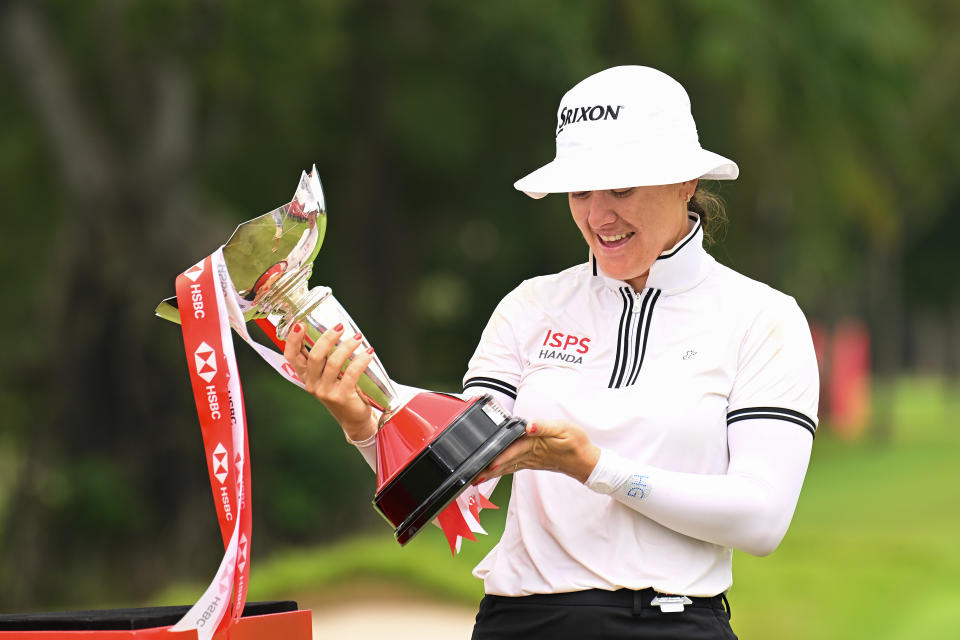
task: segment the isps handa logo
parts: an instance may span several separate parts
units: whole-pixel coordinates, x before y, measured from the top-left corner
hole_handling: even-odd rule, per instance
[[[615,107],[611,105],[594,105],[592,106],[563,107],[558,115],[557,136],[561,133],[566,126],[577,123],[607,120],[617,120],[624,105],[618,105]]]
[[[538,360],[558,359],[571,364],[583,364],[583,355],[589,353],[591,338],[583,337],[552,330],[547,331],[539,352]]]

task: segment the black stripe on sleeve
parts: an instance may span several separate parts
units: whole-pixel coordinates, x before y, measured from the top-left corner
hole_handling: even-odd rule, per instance
[[[803,413],[789,409],[778,407],[752,407],[750,408],[738,409],[727,414],[727,422],[728,426],[733,423],[744,420],[751,419],[777,419],[793,423],[803,427],[809,431],[815,437],[817,426],[813,420]]]
[[[517,392],[517,388],[514,386],[500,380],[494,378],[477,376],[466,380],[463,386],[464,391],[470,387],[482,387],[491,389],[502,393],[516,400]]]

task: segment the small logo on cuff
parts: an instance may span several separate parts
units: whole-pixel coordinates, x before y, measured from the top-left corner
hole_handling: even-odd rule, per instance
[[[633,474],[628,481],[628,486],[627,495],[638,499],[642,499],[646,496],[648,489],[648,485],[646,484],[647,476],[637,474]]]

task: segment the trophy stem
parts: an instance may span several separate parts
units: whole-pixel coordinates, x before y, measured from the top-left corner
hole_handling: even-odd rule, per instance
[[[312,264],[308,263],[293,271],[281,274],[271,283],[263,289],[262,295],[258,295],[254,302],[257,308],[267,315],[276,314],[283,315],[277,326],[277,335],[280,339],[284,339],[292,326],[301,320],[309,311],[315,302],[319,302],[323,297],[330,292],[330,288],[320,287],[310,290],[307,284],[312,271]]]
[[[320,336],[330,328],[340,324],[345,327],[343,335],[350,336],[362,333],[328,287],[308,288],[307,283],[313,265],[307,264],[296,270],[280,275],[255,303],[258,310],[265,314],[282,316],[276,323],[276,331],[278,339],[285,340],[293,325],[303,322],[306,331],[305,342],[307,349],[311,349]],[[378,358],[376,355],[358,381],[358,392],[371,406],[384,413],[393,413],[403,405],[397,392]],[[349,366],[355,356],[371,347],[365,336],[360,345],[342,366],[341,373]],[[341,343],[339,339],[330,352]]]

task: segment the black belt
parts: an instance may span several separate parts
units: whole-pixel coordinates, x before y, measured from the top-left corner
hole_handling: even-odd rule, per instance
[[[506,601],[522,601],[526,603],[565,606],[611,606],[631,608],[636,615],[644,608],[659,608],[655,605],[650,605],[654,598],[673,595],[661,593],[649,588],[639,590],[621,589],[614,591],[595,589],[562,593],[546,594],[534,594],[526,596],[512,597],[487,595],[488,598]],[[691,601],[684,606],[712,608],[729,612],[729,607],[724,593],[711,597],[685,596]]]

